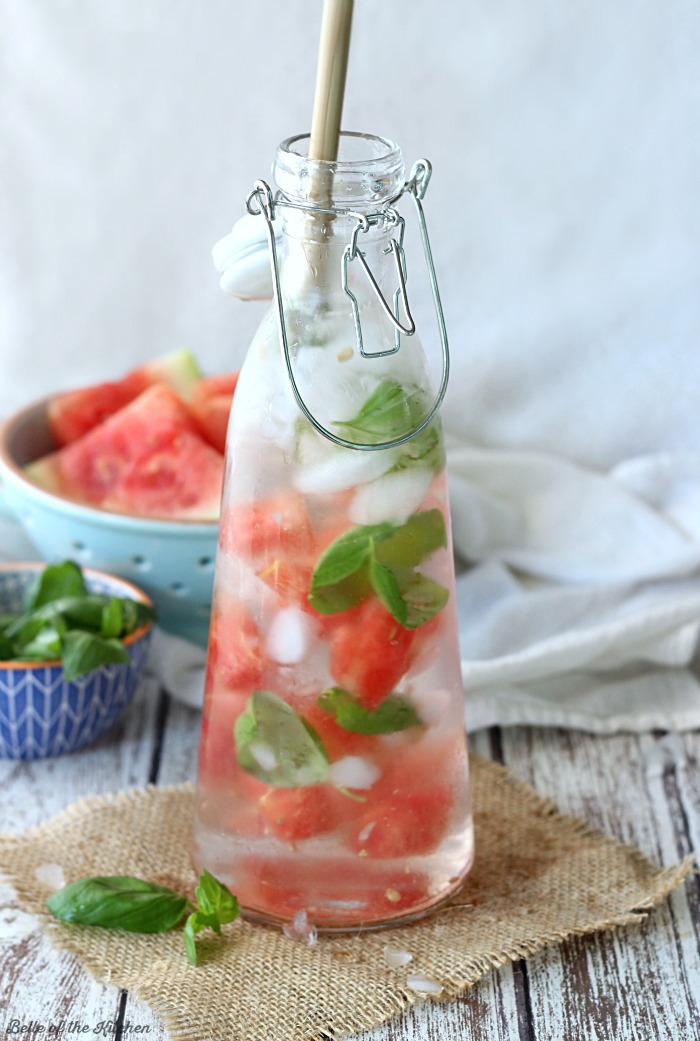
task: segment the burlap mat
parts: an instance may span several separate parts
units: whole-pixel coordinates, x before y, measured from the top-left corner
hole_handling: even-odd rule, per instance
[[[570,936],[640,922],[648,910],[681,883],[691,868],[691,860],[660,871],[636,850],[608,838],[581,821],[558,813],[555,806],[496,764],[472,757],[477,854],[474,869],[450,906],[417,923],[379,932],[321,937],[314,947],[286,938],[280,930],[238,921],[225,928],[225,942],[198,937],[202,964],[194,969],[185,958],[181,930],[150,936],[54,923],[43,915],[54,943],[75,953],[96,978],[133,991],[162,1017],[173,1038],[195,1041],[312,1041],[342,1037],[383,1023],[420,998],[407,985],[408,974],[419,973],[443,985],[442,1000],[455,997],[494,967],[533,953]],[[0,836],[0,866],[16,889],[24,910],[42,915],[49,890],[35,879],[35,869],[45,863],[61,863],[67,881],[98,874],[131,874],[191,893],[196,882],[188,857],[194,788],[190,786],[151,788],[80,801],[58,817],[22,836]],[[413,962],[400,969],[388,969],[382,952],[386,943],[413,953]]]

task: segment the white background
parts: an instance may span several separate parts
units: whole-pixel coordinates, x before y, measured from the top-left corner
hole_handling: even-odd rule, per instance
[[[428,155],[436,170],[426,203],[456,364],[446,414],[451,426],[476,445],[545,449],[600,468],[650,450],[697,448],[700,424],[699,279],[700,6],[690,0],[448,0],[438,5],[398,0],[357,0],[343,125],[395,138],[408,160]],[[159,353],[189,344],[210,372],[237,366],[262,312],[261,305],[234,302],[221,294],[209,255],[212,243],[229,230],[255,177],[267,176],[277,142],[310,126],[321,0],[271,0],[265,5],[237,0],[3,0],[0,24],[0,414],[56,388],[115,375]]]

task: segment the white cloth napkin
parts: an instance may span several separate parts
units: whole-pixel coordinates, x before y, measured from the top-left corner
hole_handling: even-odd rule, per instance
[[[570,726],[596,731],[692,728],[700,725],[700,684],[691,670],[700,631],[700,453],[663,454],[634,459],[602,474],[545,454],[476,449],[451,446],[449,456],[455,549],[471,565],[458,581],[458,600],[467,724],[472,729],[495,724],[525,723]]]

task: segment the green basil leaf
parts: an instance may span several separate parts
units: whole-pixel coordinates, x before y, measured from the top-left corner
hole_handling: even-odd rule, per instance
[[[308,603],[318,612],[322,614],[333,614],[347,610],[358,605],[370,595],[372,590],[367,571],[368,567],[364,566],[359,570],[336,584],[316,588],[312,587],[307,599]]]
[[[402,623],[407,630],[415,629],[432,619],[446,606],[449,598],[449,593],[448,589],[431,579],[417,572],[403,572],[397,574],[397,580],[401,590],[401,595],[406,605],[406,620]]]
[[[6,661],[15,657],[15,647],[13,641],[7,638],[4,634],[0,634],[0,660]]]
[[[333,585],[355,573],[363,566],[371,552],[373,542],[389,537],[394,530],[394,525],[387,523],[376,525],[365,525],[357,526],[344,533],[332,543],[322,554],[314,570],[311,587],[312,591],[321,587]]]
[[[445,448],[440,426],[437,420],[433,420],[421,433],[412,438],[401,446],[400,454],[396,462],[389,472],[394,472],[417,466],[429,469],[438,474],[444,469],[446,462]],[[416,419],[416,425],[420,419]]]
[[[215,919],[217,924],[211,926],[220,932],[219,925],[234,921],[239,915],[239,904],[237,899],[224,884],[220,882],[207,871],[203,870],[200,876],[199,884],[195,892],[197,902],[201,911]]]
[[[344,533],[329,546],[321,556],[313,572],[308,602],[319,613],[332,614],[347,610],[362,602],[371,593],[371,587],[367,574],[367,566],[375,542],[389,537],[394,532],[394,526],[388,522],[383,524],[357,526]]]
[[[414,707],[409,700],[397,694],[391,694],[373,710],[368,709],[353,695],[338,686],[325,691],[317,700],[319,706],[334,717],[339,726],[348,731],[368,735],[386,734],[400,731],[413,726],[421,725],[421,721]]]
[[[378,562],[388,567],[414,568],[439,549],[447,547],[447,534],[444,516],[440,509],[436,508],[413,513],[405,523],[396,527],[390,536],[377,544],[374,552]]]
[[[124,929],[131,932],[148,933],[167,931],[180,921],[186,909],[187,900],[170,889],[127,876],[106,876],[83,879],[72,883],[52,895],[47,902],[48,909],[60,920],[74,923]]]
[[[100,635],[105,638],[112,638],[119,637],[122,633],[124,629],[124,618],[123,601],[116,597],[110,597],[102,607],[101,616]]]
[[[361,434],[369,443],[376,443],[402,436],[412,429],[427,410],[424,406],[424,393],[418,388],[405,388],[396,379],[388,378],[380,383],[359,411],[352,419],[333,424],[354,435]]]
[[[61,658],[63,650],[62,638],[65,631],[65,626],[59,627],[44,625],[34,639],[23,645],[21,649],[21,659],[31,661],[49,661]]]
[[[64,675],[67,680],[73,680],[105,664],[124,664],[129,662],[128,652],[122,643],[115,639],[105,639],[88,632],[73,630],[65,633],[63,640],[63,667]]]
[[[402,626],[406,627],[407,611],[407,606],[403,598],[396,576],[392,570],[380,564],[374,558],[370,561],[369,570],[370,582],[379,599],[390,613]]]
[[[191,964],[196,966],[197,962],[197,952],[195,940],[195,936],[204,926],[198,927],[198,917],[197,912],[193,912],[187,919],[183,932],[183,938],[187,959]]]
[[[25,604],[26,611],[31,611],[48,603],[67,596],[84,596],[88,591],[81,569],[75,562],[69,560],[59,564],[46,566],[28,592]]]
[[[423,390],[415,385],[404,387],[396,380],[390,378],[381,382],[356,415],[350,420],[335,423],[345,435],[351,438],[360,435],[371,444],[403,436],[420,424],[428,413],[429,405]],[[420,466],[431,469],[435,473],[441,472],[445,465],[445,450],[439,421],[433,420],[422,432],[400,446],[398,458],[389,472]]]
[[[328,758],[319,736],[295,711],[272,691],[257,690],[252,693],[245,710],[236,721],[234,732],[238,763],[244,769],[263,782],[276,787],[296,787],[320,783],[326,780],[328,772]]]

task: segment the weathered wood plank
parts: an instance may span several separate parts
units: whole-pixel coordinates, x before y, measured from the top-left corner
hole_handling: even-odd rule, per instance
[[[697,1001],[700,990],[700,962],[686,891],[679,890],[657,910],[644,926],[577,939],[532,958],[527,963],[531,1007],[536,1038],[580,1037],[598,1041],[631,1041],[638,1038],[659,1038],[670,1041],[698,1041],[700,1029]],[[584,817],[604,831],[637,846],[655,861],[670,865],[678,859],[679,851],[664,784],[665,753],[654,738],[619,735],[603,738],[570,732],[527,729],[503,730],[504,758],[513,771],[556,800],[562,810]]]

